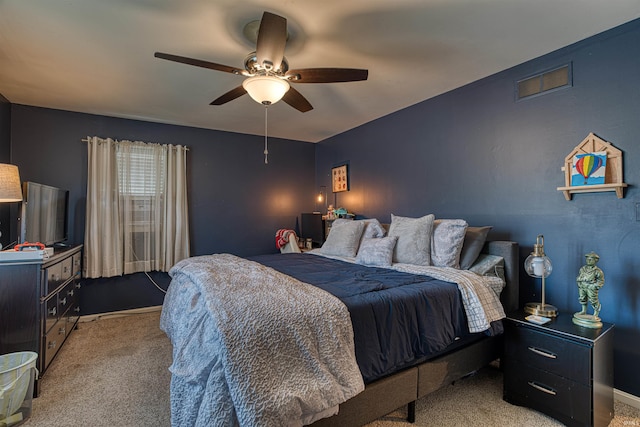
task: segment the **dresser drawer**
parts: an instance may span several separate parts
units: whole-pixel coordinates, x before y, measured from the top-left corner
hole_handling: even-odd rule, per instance
[[[592,410],[591,405],[591,388],[554,374],[529,366],[520,365],[516,363],[508,363],[505,367],[505,400],[515,404],[523,405],[551,415],[567,424],[591,425]]]
[[[78,253],[74,254],[72,258],[72,275],[77,275],[78,277],[81,275],[82,271],[82,253]]]
[[[74,287],[75,283],[72,281],[66,284],[58,293],[58,309],[60,316],[64,315],[71,305],[75,300],[74,298],[75,296]]]
[[[74,273],[73,262],[73,257],[69,257],[61,261],[62,275],[62,281],[66,281],[67,279],[71,278]]]
[[[509,360],[517,361],[549,372],[588,386],[591,381],[591,347],[572,340],[566,339],[526,327],[508,323],[507,328],[508,339],[506,341],[505,357]]]
[[[67,324],[65,320],[61,320],[55,324],[51,330],[45,335],[45,346],[44,350],[45,354],[44,361],[46,369],[62,345],[64,341],[67,334]]]
[[[57,294],[55,294],[47,300],[45,304],[46,313],[45,314],[45,325],[44,329],[46,333],[53,327],[62,313],[60,313],[58,305],[58,298]]]
[[[75,281],[70,281],[60,292],[59,298],[65,298],[66,300],[67,307],[78,306],[79,298],[79,290],[80,286],[79,282]]]
[[[56,289],[59,285],[63,283],[62,272],[62,267],[61,263],[57,263],[48,267],[45,271],[46,271],[47,283],[46,291],[45,292],[45,296],[48,295]]]
[[[46,295],[47,295],[54,291],[63,283],[71,278],[73,274],[73,257],[69,257],[59,262],[46,268],[47,282]]]

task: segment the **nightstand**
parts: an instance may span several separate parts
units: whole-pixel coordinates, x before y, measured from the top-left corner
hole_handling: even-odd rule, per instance
[[[572,314],[562,313],[546,325],[538,325],[525,321],[525,312],[516,312],[508,315],[505,321],[504,388],[504,400],[510,403],[535,409],[552,417],[569,426],[607,426],[614,416],[613,399],[613,325],[606,323],[599,329],[590,329],[572,324]]]

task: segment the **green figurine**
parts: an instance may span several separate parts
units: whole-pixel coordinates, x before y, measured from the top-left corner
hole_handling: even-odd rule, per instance
[[[599,314],[601,310],[601,305],[598,297],[599,291],[604,285],[604,272],[596,265],[599,260],[599,256],[595,252],[591,252],[585,255],[586,261],[586,265],[582,266],[576,279],[579,291],[579,301],[582,307],[581,311],[574,314],[573,322],[579,325],[594,328],[598,328],[602,327],[602,323]],[[589,302],[593,308],[594,315],[588,315],[586,310]]]

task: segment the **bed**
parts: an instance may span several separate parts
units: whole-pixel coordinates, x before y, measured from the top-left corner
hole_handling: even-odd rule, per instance
[[[172,268],[172,281],[162,310],[161,327],[171,339],[173,350],[171,394],[172,425],[362,425],[408,404],[408,420],[413,421],[416,400],[482,367],[501,356],[501,316],[518,306],[518,248],[515,242],[485,240],[489,227],[473,228],[461,220],[435,220],[431,215],[418,218],[393,217],[388,230],[376,221],[350,221],[334,224],[325,246],[305,254],[274,254],[244,259],[227,254],[190,258]],[[493,299],[499,307],[477,308],[477,300]],[[455,239],[453,256],[447,252]],[[470,256],[464,249],[474,247]]]

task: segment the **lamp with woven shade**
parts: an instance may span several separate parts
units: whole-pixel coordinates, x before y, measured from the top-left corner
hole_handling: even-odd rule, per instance
[[[23,200],[19,174],[18,167],[14,165],[0,163],[0,203],[5,202],[18,202]],[[0,249],[2,249],[2,245],[0,242]],[[0,236],[1,238],[1,231]]]
[[[22,201],[22,192],[18,167],[14,165],[0,163],[0,202],[17,202]]]

